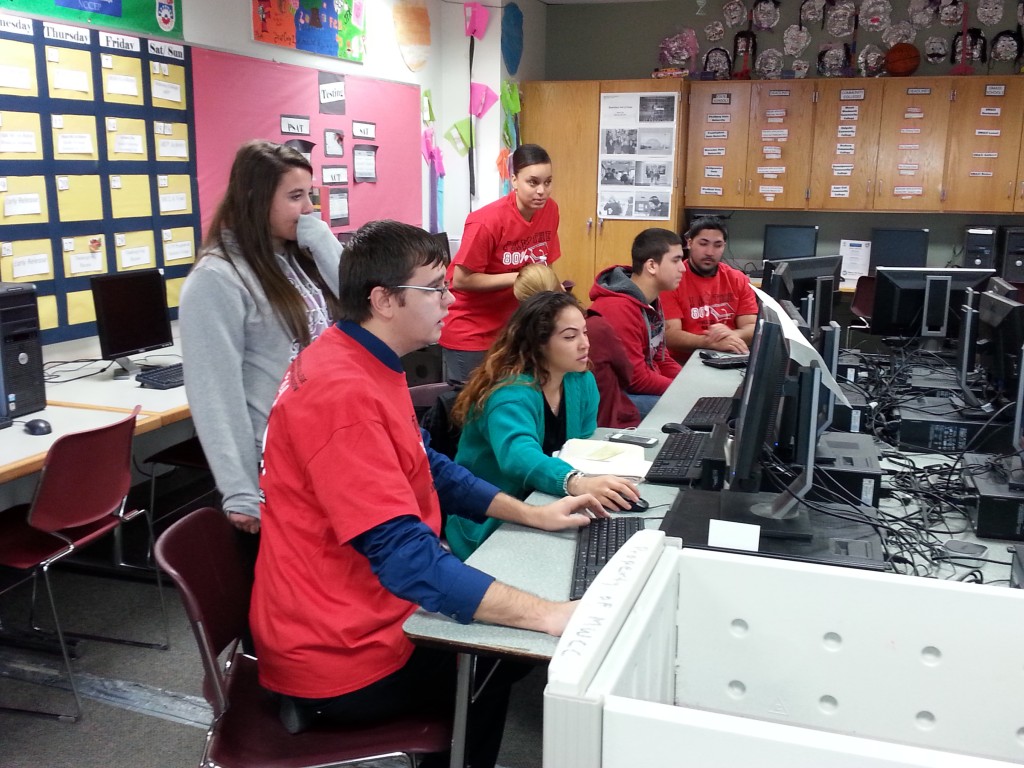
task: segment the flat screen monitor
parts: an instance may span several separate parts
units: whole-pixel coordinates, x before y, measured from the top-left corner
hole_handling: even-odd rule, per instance
[[[989,383],[994,390],[1008,399],[1014,396],[1018,387],[1021,366],[1020,351],[1024,343],[1024,303],[990,292],[986,292],[980,295],[979,308],[980,335],[986,339],[987,350],[985,354]]]
[[[767,224],[764,229],[763,250],[762,259],[768,260],[812,257],[816,255],[818,227],[805,225],[779,225]]]
[[[931,339],[955,338],[959,334],[961,314],[967,288],[979,292],[995,272],[990,269],[924,268],[900,268],[879,266],[876,275],[874,305],[871,316],[871,332],[876,335]]]
[[[158,269],[147,269],[91,277],[91,289],[95,310],[98,336],[102,359],[116,361],[121,368],[115,375],[125,377],[138,371],[139,367],[128,358],[133,355],[171,346],[173,341],[163,276]]]
[[[875,274],[878,267],[914,267],[923,268],[927,266],[929,235],[929,229],[893,229],[873,228],[871,236],[870,274]]]
[[[1013,450],[1017,455],[1011,457],[1007,467],[1008,485],[1011,490],[1024,491],[1024,376],[1019,376],[1016,397],[1015,417],[1013,427]],[[1024,360],[1024,344],[1018,352],[1018,360]]]
[[[842,258],[837,255],[804,258],[767,260],[763,263],[762,289],[778,301],[790,301],[797,307],[811,331],[811,338],[817,338],[821,328],[828,325],[833,316],[834,305],[841,278]]]

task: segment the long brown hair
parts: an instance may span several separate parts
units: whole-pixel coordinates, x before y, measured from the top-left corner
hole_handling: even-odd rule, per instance
[[[232,255],[224,245],[223,230],[230,230],[237,243],[240,256],[252,270],[272,309],[290,334],[304,346],[310,342],[306,305],[300,294],[283,273],[275,256],[269,218],[273,198],[281,177],[294,167],[304,169],[312,174],[312,165],[297,150],[264,140],[253,140],[242,145],[236,154],[231,170],[227,189],[211,221],[198,262],[213,248],[219,248],[228,261],[232,262]],[[302,270],[322,291],[330,317],[337,317],[337,300],[320,274],[313,258],[294,242],[285,242],[285,248]]]
[[[572,293],[543,291],[533,295],[521,303],[456,400],[451,415],[456,424],[464,424],[477,406],[481,407],[495,390],[517,376],[525,374],[533,376],[539,389],[548,381],[549,374],[544,364],[542,348],[555,333],[557,317],[562,310],[570,307],[584,310]]]

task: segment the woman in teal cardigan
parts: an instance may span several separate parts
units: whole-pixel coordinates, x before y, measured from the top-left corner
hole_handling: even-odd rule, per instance
[[[640,496],[635,484],[612,475],[584,476],[563,460],[552,456],[568,438],[589,438],[595,430],[599,396],[594,376],[588,369],[589,344],[583,310],[575,298],[568,293],[541,292],[523,301],[456,401],[452,416],[462,427],[456,461],[509,494],[523,499],[535,489],[555,496],[591,493],[609,509],[626,509]],[[451,516],[446,525],[445,534],[454,554],[465,560],[501,522],[490,518],[482,524]]]

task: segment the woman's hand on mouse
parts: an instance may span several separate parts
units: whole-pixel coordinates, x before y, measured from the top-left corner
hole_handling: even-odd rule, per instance
[[[591,476],[579,475],[570,479],[567,490],[573,495],[588,493],[592,495],[606,508],[613,510],[628,510],[634,501],[640,498],[639,490],[633,483],[621,477],[610,475]]]

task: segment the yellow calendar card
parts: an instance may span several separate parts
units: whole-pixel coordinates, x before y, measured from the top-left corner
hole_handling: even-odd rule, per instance
[[[152,211],[150,192],[150,177],[146,175],[135,175],[113,174],[108,177],[112,207],[112,218],[117,219],[146,216],[152,216]]]
[[[187,97],[185,83],[185,71],[183,66],[153,61],[150,64],[150,80],[152,99],[152,106],[157,107],[185,110],[187,106]]]
[[[101,57],[101,70],[104,101],[111,103],[139,105],[144,105],[142,71],[142,61],[136,58],[104,53]]]
[[[0,278],[6,282],[30,282],[54,279],[52,249],[49,239],[34,239],[0,243]]]
[[[194,231],[193,227],[179,227],[163,229],[161,235],[163,254],[163,264],[168,265],[185,264],[195,262],[195,252]]]
[[[41,330],[47,330],[57,328],[59,324],[58,320],[57,297],[53,295],[47,295],[43,296],[37,295],[37,304],[39,315],[39,321]]]
[[[31,43],[8,40],[0,40],[0,95],[38,97],[38,80],[36,72],[34,47]]]
[[[115,250],[117,257],[117,271],[123,271],[155,267],[154,234],[151,230],[115,233]]]
[[[107,160],[112,161],[143,161],[148,159],[147,132],[144,119],[107,116],[105,120],[105,124],[107,143]]]
[[[50,118],[53,141],[54,160],[98,160],[98,152],[96,122],[96,117],[89,115],[67,114],[52,114]]]
[[[165,281],[168,307],[175,308],[180,306],[180,295],[182,286],[186,278],[182,277],[180,278],[170,278]]]
[[[73,325],[85,323],[94,322],[96,318],[94,304],[91,289],[82,291],[68,292],[65,297],[66,301],[68,324]]]
[[[6,225],[27,224],[48,224],[49,216],[44,177],[40,176],[0,176],[0,224]]]
[[[164,215],[192,214],[190,177],[182,174],[175,175],[157,175],[159,214]]]
[[[161,161],[171,161],[184,162],[189,160],[189,141],[188,126],[184,123],[162,122],[154,122],[154,143],[156,147],[156,160]]]
[[[90,51],[50,46],[45,46],[45,52],[49,98],[57,98],[90,101],[95,100],[92,78],[92,67]]]
[[[60,238],[63,255],[64,277],[76,277],[95,274],[103,274],[107,272],[106,237],[102,234],[95,234]]]
[[[72,222],[98,220],[103,220],[101,188],[101,178],[97,175],[61,175],[56,177],[58,209],[61,222]]]
[[[9,111],[0,111],[0,161],[17,160],[43,160],[41,125],[40,115],[36,113]]]

